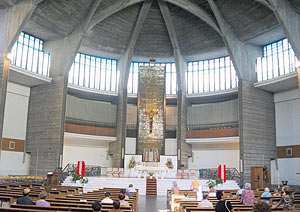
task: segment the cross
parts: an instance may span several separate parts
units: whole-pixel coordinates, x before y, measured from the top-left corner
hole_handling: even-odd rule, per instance
[[[159,113],[157,111],[153,111],[153,109],[151,109],[150,112],[146,112],[146,116],[147,114],[149,116],[150,130],[149,131],[151,135],[153,128],[153,121],[154,115],[157,115]]]

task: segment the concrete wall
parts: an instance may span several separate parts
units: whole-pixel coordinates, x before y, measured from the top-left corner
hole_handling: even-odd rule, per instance
[[[250,82],[239,80],[239,118],[240,140],[240,157],[242,161],[243,167],[244,182],[246,183],[251,181],[251,166],[266,166],[270,171],[271,167],[271,159],[276,157],[275,124],[275,107],[273,94],[254,87],[252,82]]]
[[[294,89],[286,91],[283,92],[275,93],[274,96],[276,120],[276,146],[300,145],[300,132],[299,128],[300,124],[300,98],[298,89]],[[290,185],[300,185],[300,175],[295,174],[300,172],[300,158],[279,158],[278,161],[279,177],[279,181],[288,180]],[[274,161],[272,173],[272,184],[277,184],[278,180],[278,172]]]
[[[116,118],[117,106],[109,103],[103,102],[84,99],[68,95],[67,98],[67,102],[66,115],[67,119],[71,119],[87,121],[92,122],[101,123],[115,126],[116,124]]]
[[[237,123],[238,121],[238,100],[237,99],[218,103],[214,103],[197,105],[189,106],[187,112],[187,123],[188,127],[195,126],[215,125],[216,124]]]

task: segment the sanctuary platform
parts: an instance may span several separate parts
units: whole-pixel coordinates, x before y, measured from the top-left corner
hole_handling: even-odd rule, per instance
[[[135,189],[139,189],[139,195],[146,195],[146,178],[121,178],[99,177],[87,177],[89,181],[88,180],[88,184],[84,185],[83,190],[84,193],[100,189],[101,188],[127,188],[129,184],[133,184]],[[178,187],[182,190],[189,190],[191,187],[192,179],[157,179],[157,196],[167,196],[167,190],[170,190],[172,187],[172,182],[176,180]],[[230,190],[239,189],[238,185],[235,181],[229,180],[222,185],[218,185],[217,189],[226,190]],[[72,182],[72,176],[68,176],[62,185],[65,186],[82,186],[81,184],[77,184]],[[209,180],[199,180],[199,185],[203,187],[203,191],[208,191],[209,189],[206,183]]]

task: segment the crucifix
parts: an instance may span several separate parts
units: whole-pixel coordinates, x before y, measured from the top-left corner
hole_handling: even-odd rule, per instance
[[[153,111],[153,109],[152,109],[148,112],[146,112],[146,114],[149,118],[149,123],[150,126],[149,129],[150,127],[149,132],[151,134],[153,130],[153,120],[154,116],[158,114],[158,112],[157,111]]]

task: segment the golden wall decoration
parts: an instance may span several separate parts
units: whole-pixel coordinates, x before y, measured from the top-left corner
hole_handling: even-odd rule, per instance
[[[137,147],[137,154],[143,155],[143,162],[159,162],[159,156],[164,154],[165,134],[165,111],[166,107],[165,90],[165,66],[141,66],[139,72],[138,104],[138,124]]]

